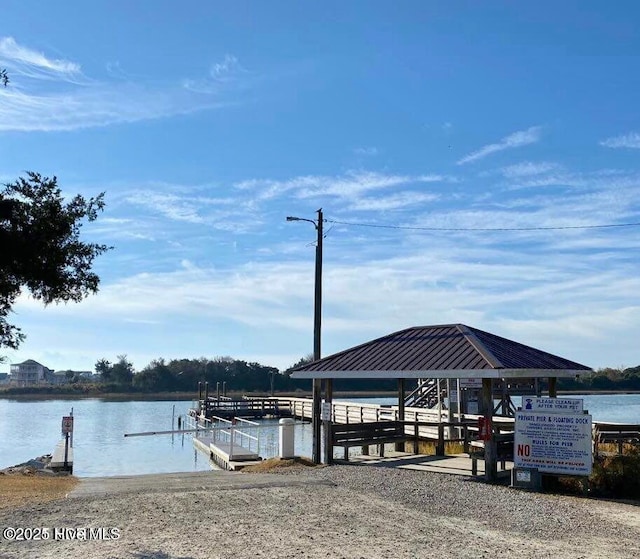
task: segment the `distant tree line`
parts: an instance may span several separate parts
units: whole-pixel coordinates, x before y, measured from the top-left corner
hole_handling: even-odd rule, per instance
[[[626,368],[605,368],[599,369],[590,374],[582,375],[577,379],[571,378],[564,378],[558,379],[558,389],[563,390],[586,391],[640,391],[640,366]]]
[[[199,381],[208,382],[210,393],[216,390],[216,383],[220,383],[221,390],[224,382],[227,391],[240,392],[281,392],[310,391],[310,380],[291,379],[291,370],[312,361],[311,355],[304,357],[284,371],[257,363],[225,357],[190,359],[155,359],[137,373],[126,356],[122,355],[113,363],[101,358],[96,364],[96,372],[100,373],[104,383],[117,387],[143,392],[183,391],[195,391]],[[578,391],[640,390],[640,366],[630,368],[603,368],[577,378],[558,378],[558,389]],[[393,391],[397,389],[396,380],[362,379],[334,379],[334,391]],[[406,387],[410,390],[411,382]]]
[[[285,370],[281,371],[274,367],[227,357],[188,359],[155,359],[138,372],[126,355],[120,355],[112,362],[104,358],[96,361],[95,370],[100,376],[100,383],[87,383],[77,379],[69,379],[69,383],[57,386],[4,387],[3,392],[31,394],[68,393],[74,394],[192,392],[195,396],[199,382],[208,382],[210,395],[215,394],[217,383],[228,392],[241,393],[301,392],[310,393],[311,381],[290,378],[292,370],[313,360],[310,355],[302,358]],[[640,366],[629,368],[603,368],[577,378],[558,378],[559,391],[640,391]],[[333,391],[395,391],[397,386],[396,380],[360,379],[334,379]],[[406,391],[412,390],[412,382],[406,385]]]
[[[284,371],[257,363],[225,357],[190,359],[176,359],[166,360],[162,358],[155,359],[141,370],[136,372],[126,355],[119,355],[114,363],[102,358],[95,364],[95,371],[100,374],[103,384],[111,387],[114,392],[126,391],[141,392],[195,392],[199,382],[208,382],[210,394],[215,393],[217,382],[229,392],[258,392],[262,393],[281,392],[310,391],[311,380],[291,379],[291,370],[311,361],[311,357],[304,357]],[[355,379],[334,381],[334,390],[351,391],[371,391],[394,390],[397,386],[394,380]]]

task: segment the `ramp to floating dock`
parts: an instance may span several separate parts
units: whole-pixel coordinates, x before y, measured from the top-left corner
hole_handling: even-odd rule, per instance
[[[220,440],[210,443],[209,447],[212,453],[215,453],[227,462],[232,461],[260,460],[258,453],[250,450],[236,444],[234,444],[232,448],[228,442],[218,441]]]
[[[200,435],[196,432],[194,438],[194,445],[208,454],[211,460],[222,469],[229,470],[239,470],[248,465],[258,463],[262,460],[259,454],[259,436],[260,424],[243,418],[235,418],[231,421],[224,418],[216,417],[209,419],[204,419],[204,432]],[[215,424],[218,427],[209,427]]]

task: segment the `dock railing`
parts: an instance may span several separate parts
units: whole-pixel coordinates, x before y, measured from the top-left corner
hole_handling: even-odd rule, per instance
[[[259,454],[259,442],[260,424],[256,422],[247,420],[242,418],[235,418],[231,420],[215,416],[211,418],[213,424],[221,428],[212,431],[212,442],[215,446],[219,441],[229,446],[229,457],[233,460],[234,448],[241,449]],[[247,430],[255,430],[255,435],[250,434]]]

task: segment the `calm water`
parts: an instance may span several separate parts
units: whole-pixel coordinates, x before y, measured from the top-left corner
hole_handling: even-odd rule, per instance
[[[75,418],[74,449],[74,473],[79,476],[96,476],[207,470],[212,468],[207,457],[194,449],[190,436],[172,435],[124,438],[125,433],[165,430],[172,429],[172,414],[185,416],[192,401],[106,401],[98,399],[25,402],[0,399],[0,468],[20,463],[40,455],[50,453],[60,439],[60,423],[63,415],[68,415],[72,406]],[[586,407],[596,420],[627,423],[640,423],[640,395],[588,395],[571,397],[584,398]],[[265,457],[277,455],[277,421],[270,421],[260,436],[260,454]],[[310,456],[311,430],[309,425],[297,425],[296,430],[296,454]],[[358,401],[385,404],[396,404],[395,398],[359,399]]]

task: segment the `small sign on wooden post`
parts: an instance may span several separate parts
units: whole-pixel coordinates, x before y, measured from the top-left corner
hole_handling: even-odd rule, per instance
[[[67,470],[68,466],[69,437],[73,432],[73,416],[71,415],[69,416],[63,416],[62,421],[62,434],[64,435],[65,439],[64,464],[64,469]]]
[[[63,416],[62,421],[62,434],[64,435],[69,434],[73,432],[73,416]]]

